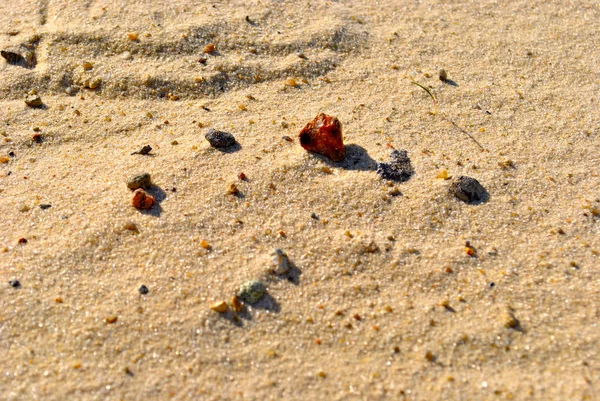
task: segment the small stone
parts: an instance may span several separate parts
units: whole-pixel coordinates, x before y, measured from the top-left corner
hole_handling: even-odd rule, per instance
[[[14,47],[8,48],[0,51],[0,55],[11,65],[17,65],[28,68],[34,67],[36,63],[35,53],[25,45],[19,45]]]
[[[306,150],[324,155],[333,161],[338,162],[345,159],[345,148],[343,142],[341,124],[337,118],[321,113],[320,113],[302,129],[299,135],[300,144]]]
[[[235,137],[231,134],[227,132],[216,130],[211,128],[205,135],[205,139],[209,142],[212,147],[217,148],[226,148],[232,146],[235,142]]]
[[[93,64],[91,62],[85,61],[82,65],[84,70],[88,71],[92,69],[93,69]]]
[[[482,201],[487,197],[487,192],[483,186],[475,179],[471,177],[465,176],[460,176],[452,182],[449,188],[449,192],[454,196],[463,201],[467,203]]]
[[[219,313],[223,313],[227,312],[229,308],[228,307],[227,303],[224,301],[219,301],[210,305],[210,309],[214,311]]]
[[[138,34],[136,33],[127,33],[127,38],[131,41],[137,41],[138,39]]]
[[[211,249],[211,245],[207,241],[203,239],[200,243],[200,247],[202,247],[204,249],[209,250]]]
[[[117,316],[111,316],[107,318],[106,319],[106,323],[108,324],[112,324],[116,322],[117,322],[118,318]]]
[[[388,163],[378,163],[376,172],[384,179],[386,179],[400,182],[404,182],[410,179],[414,172],[410,159],[408,158],[407,151],[403,150],[393,150],[390,155]]]
[[[155,198],[142,189],[140,188],[135,190],[133,196],[132,200],[132,204],[135,208],[143,210],[147,210],[151,208],[155,203]]]
[[[260,281],[256,280],[252,280],[245,283],[241,286],[237,294],[240,300],[244,302],[249,304],[253,304],[259,301],[266,293],[266,287],[264,283]]]
[[[10,280],[9,283],[10,286],[14,288],[20,288],[21,286],[20,282],[18,281],[20,280]]]
[[[205,46],[203,50],[204,53],[211,53],[215,51],[216,49],[215,45],[212,43],[210,43]]]
[[[240,192],[238,188],[235,183],[231,183],[227,192],[227,194],[237,196],[235,195],[239,195]]]
[[[40,209],[45,210],[51,208],[51,205],[49,204],[41,204],[39,205]]]
[[[96,78],[92,78],[87,85],[88,88],[91,89],[96,89],[101,85],[102,81],[103,80],[99,77],[94,77]]]
[[[25,238],[19,238],[18,243],[20,244],[24,244],[28,243],[28,240]]]
[[[0,157],[0,163],[5,164],[3,163],[7,163],[9,162],[9,158],[5,157]]]
[[[149,173],[142,173],[134,176],[127,181],[127,187],[132,190],[135,190],[141,188],[146,189],[151,186],[152,182],[151,181],[151,177]]]
[[[138,291],[141,295],[145,295],[149,293],[149,289],[145,285],[141,285],[138,290]]]
[[[28,107],[36,108],[41,107],[43,103],[41,97],[38,95],[30,95],[26,97],[25,102]]]
[[[448,77],[447,73],[445,69],[440,69],[439,74],[439,79],[442,81],[447,81]]]
[[[447,179],[449,178],[448,171],[446,169],[441,169],[437,175],[437,178],[442,179]]]
[[[239,296],[234,295],[231,300],[231,304],[234,311],[236,312],[240,312],[243,308],[243,304],[238,297]]]
[[[149,145],[144,145],[140,150],[132,153],[130,154],[134,155],[136,154],[145,155],[149,154],[152,150],[152,147]]]
[[[285,84],[286,86],[295,87],[298,85],[296,80],[293,78],[288,78],[285,82]]]
[[[273,273],[282,275],[287,273],[290,269],[290,262],[288,257],[286,253],[277,247],[272,254],[271,269]]]
[[[133,222],[126,222],[123,228],[126,230],[131,231],[136,233],[139,232],[137,225]]]

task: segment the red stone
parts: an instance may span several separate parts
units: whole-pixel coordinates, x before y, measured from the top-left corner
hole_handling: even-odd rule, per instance
[[[300,144],[306,150],[324,155],[333,161],[338,162],[345,159],[345,149],[343,144],[341,124],[337,118],[321,113],[310,122],[303,128],[299,135]]]

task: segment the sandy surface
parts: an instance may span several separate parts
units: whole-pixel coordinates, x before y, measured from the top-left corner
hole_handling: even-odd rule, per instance
[[[198,1],[7,0],[0,2],[0,49],[24,44],[35,57],[30,68],[0,60],[0,396],[4,400],[296,399],[593,400],[600,400],[600,113],[600,7],[596,1],[327,1]],[[297,137],[299,130],[320,111],[340,118],[348,151],[346,161],[336,164],[301,149]],[[265,279],[269,294],[237,315],[219,314],[208,307],[218,300],[228,301],[248,279]],[[387,160],[392,148],[406,150],[416,173],[405,183],[389,183],[376,175],[376,163]],[[152,175],[159,204],[144,214],[133,208],[126,179],[143,170]],[[490,194],[488,201],[469,205],[449,195],[450,180],[437,177],[444,168],[451,177],[474,176]],[[209,127],[233,132],[240,146],[227,153],[212,149],[203,136]],[[284,249],[295,266],[287,278],[268,274],[269,254],[276,248]],[[28,108],[23,99],[36,89],[45,107]],[[150,155],[130,155],[148,143],[153,149]],[[438,107],[422,88],[411,84],[411,79],[431,89]],[[438,69],[446,68],[450,82],[439,81]],[[232,182],[240,189],[237,196],[227,194]],[[202,53],[208,43],[215,44],[216,52]],[[137,291],[142,284],[150,290],[145,296]],[[475,254],[466,253],[465,242],[469,241]],[[19,279],[20,289],[7,284]]]

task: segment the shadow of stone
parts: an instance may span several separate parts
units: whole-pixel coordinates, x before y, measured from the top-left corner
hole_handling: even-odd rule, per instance
[[[445,84],[456,87],[460,86],[454,81],[449,79],[447,79],[443,81]]]
[[[334,162],[324,156],[316,154],[319,157],[332,167],[341,168],[346,170],[369,171],[374,171],[377,167],[377,163],[372,159],[364,148],[355,144],[350,144],[345,146],[346,156],[344,160],[340,162]]]
[[[259,301],[251,305],[252,308],[257,309],[261,309],[266,310],[272,312],[279,313],[281,310],[280,304],[269,294],[267,292]]]
[[[234,153],[240,151],[242,148],[239,142],[236,141],[234,144],[225,148],[213,148],[222,153]]]
[[[166,199],[166,192],[156,185],[152,185],[145,191],[154,197],[156,202],[154,206],[148,210],[140,210],[140,213],[148,215],[151,215],[155,217],[160,217],[162,210],[160,203]]]

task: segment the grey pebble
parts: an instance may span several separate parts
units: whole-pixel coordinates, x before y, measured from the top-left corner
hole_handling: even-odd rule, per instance
[[[35,108],[42,106],[43,103],[41,97],[38,95],[30,95],[26,97],[25,101],[26,105],[30,107]]]
[[[230,133],[213,129],[211,128],[205,135],[205,139],[209,142],[212,147],[219,148],[225,148],[231,146],[236,142],[234,136]]]
[[[151,177],[149,173],[142,173],[134,176],[127,181],[127,187],[132,190],[135,190],[141,188],[145,189],[151,186],[152,182],[151,181]]]
[[[465,202],[469,203],[483,201],[488,197],[488,194],[484,187],[474,178],[466,176],[460,176],[451,183],[449,190],[450,194]]]
[[[261,281],[256,280],[252,280],[243,284],[238,291],[237,296],[244,302],[249,304],[253,304],[259,301],[266,293],[266,288],[265,284]]]
[[[272,257],[271,268],[272,272],[279,275],[286,274],[290,269],[290,262],[288,256],[282,249],[276,248],[272,254],[273,258]]]
[[[393,150],[390,155],[388,163],[378,163],[376,172],[384,179],[402,182],[409,180],[414,173],[414,170],[411,164],[411,162],[405,150]]]

